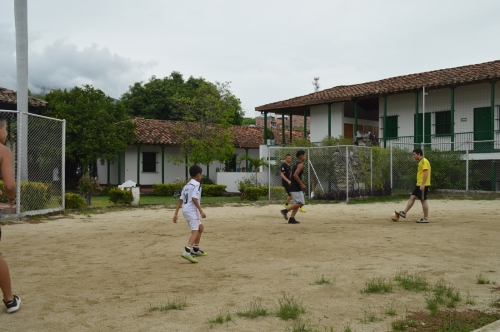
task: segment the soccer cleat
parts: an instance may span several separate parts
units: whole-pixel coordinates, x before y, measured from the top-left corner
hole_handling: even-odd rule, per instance
[[[426,218],[422,218],[416,221],[418,223],[429,223],[429,220]]]
[[[284,206],[286,209],[289,207],[289,204],[285,203]]]
[[[299,224],[300,222],[296,220],[295,219],[294,217],[290,217],[288,221],[289,224]]]
[[[191,253],[184,251],[182,255],[181,253],[181,257],[182,257],[189,261],[193,263],[198,263],[198,261],[193,257]]]
[[[284,209],[280,211],[283,216],[285,219],[285,220],[289,220],[288,219],[287,215],[288,211],[287,209]]]
[[[401,217],[406,218],[406,213],[403,211],[398,211],[400,212],[394,211],[395,213]]]
[[[7,302],[3,301],[6,307],[7,314],[8,313],[12,313],[16,311],[20,308],[21,301],[19,297],[16,295],[12,296],[14,297],[13,300]]]
[[[205,252],[200,249],[201,250],[195,251],[193,249],[192,254],[192,256],[206,256],[209,254]]]
[[[303,206],[299,208],[299,211],[305,213],[306,211],[304,207]]]

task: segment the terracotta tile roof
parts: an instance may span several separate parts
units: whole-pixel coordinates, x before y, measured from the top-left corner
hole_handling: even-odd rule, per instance
[[[0,87],[0,103],[10,104],[15,105],[17,105],[17,101],[16,92]],[[36,98],[29,97],[28,99],[28,103],[30,107],[46,107],[47,103],[46,101]]]
[[[484,82],[500,80],[500,60],[483,63],[432,71],[389,78],[377,81],[345,86],[339,86],[324,90],[314,93],[268,104],[260,106],[255,108],[256,111],[269,111],[286,109],[322,104],[326,103],[352,100],[354,98],[362,98],[373,97],[382,95],[414,91],[420,90],[424,86],[428,88],[441,88],[453,86],[466,85]]]
[[[136,124],[136,133],[137,135],[136,144],[156,145],[175,146],[180,146],[181,142],[179,138],[175,134],[175,127],[186,122],[178,121],[162,120],[135,118],[131,120]],[[232,126],[234,137],[234,145],[238,148],[244,148],[257,149],[263,142],[263,128],[259,127],[236,126]],[[275,140],[276,144],[281,144],[281,130],[273,130],[275,135]],[[293,130],[292,135],[293,140],[303,137],[303,131]],[[285,141],[289,144],[289,130],[285,130]]]

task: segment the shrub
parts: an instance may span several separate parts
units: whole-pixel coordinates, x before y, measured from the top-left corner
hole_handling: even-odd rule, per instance
[[[208,184],[202,186],[202,195],[208,197],[218,197],[223,196],[224,193],[227,186],[225,185],[214,185]]]
[[[113,188],[109,190],[109,201],[115,204],[130,204],[133,200],[133,196],[131,191],[127,190],[122,190],[118,188]]]
[[[172,196],[176,190],[181,190],[183,188],[177,189],[175,188],[177,187],[173,184],[153,184],[153,193],[158,196]]]
[[[284,188],[283,186],[272,186],[271,189],[270,197],[277,200],[285,200],[287,197],[287,193]]]
[[[72,193],[69,193],[65,194],[65,208],[68,209],[79,209],[84,207],[85,205],[85,200],[80,195]]]
[[[247,187],[244,192],[245,198],[246,199],[252,201],[257,201],[258,199],[261,195],[262,189],[261,191],[260,187]]]
[[[213,180],[211,179],[207,176],[203,176],[200,183],[203,184],[214,184]]]
[[[45,184],[40,182],[22,182],[21,185],[21,199],[22,197],[21,206],[21,211],[41,210],[47,207],[47,197],[50,197],[50,193],[47,193],[49,187]]]
[[[113,188],[110,186],[104,186],[106,187],[102,187],[101,191],[101,195],[105,196],[109,196],[109,191]]]

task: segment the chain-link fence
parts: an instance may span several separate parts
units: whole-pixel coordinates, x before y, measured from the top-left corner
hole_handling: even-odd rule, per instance
[[[416,162],[412,157],[412,150],[420,147],[431,164],[431,191],[457,191],[465,194],[478,191],[500,191],[500,185],[500,141],[487,140],[489,141],[475,141],[455,143],[414,144],[390,143],[391,167],[391,185],[394,194],[411,192],[416,184],[416,173],[417,169]]]
[[[2,192],[0,196],[1,214],[2,219],[14,218],[63,210],[65,204],[64,200],[65,148],[65,121],[32,114],[1,110],[0,116],[5,119],[6,124],[7,136],[5,145],[11,149],[13,157],[13,167],[17,187],[16,204],[11,208],[7,202],[8,198],[1,182]]]
[[[292,155],[292,164],[296,163],[296,152],[303,149],[306,153],[307,159],[304,165],[304,172],[302,180],[306,186],[306,196],[316,200],[348,200],[353,197],[390,194],[390,189],[388,185],[389,174],[388,159],[384,157],[384,149],[373,149],[369,147],[348,145],[348,146],[298,147],[269,147],[269,200],[286,200],[286,194],[280,177],[281,167],[287,154]]]

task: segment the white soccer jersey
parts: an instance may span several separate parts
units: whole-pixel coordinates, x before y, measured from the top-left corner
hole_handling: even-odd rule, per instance
[[[182,191],[181,198],[183,200],[182,207],[182,211],[183,215],[186,220],[197,219],[199,218],[198,210],[192,199],[195,198],[197,199],[199,204],[201,204],[201,186],[199,182],[193,179],[191,179],[184,187]]]

